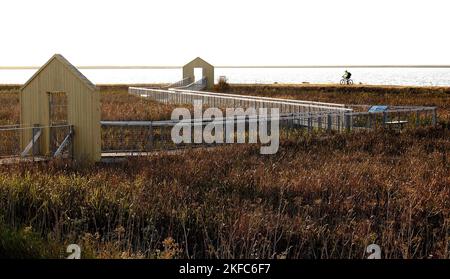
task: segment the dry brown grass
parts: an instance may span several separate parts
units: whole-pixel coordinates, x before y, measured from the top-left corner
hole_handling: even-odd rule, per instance
[[[384,258],[450,258],[450,165],[447,156],[450,151],[450,131],[441,125],[436,128],[412,130],[400,132],[390,131],[334,135],[294,133],[283,136],[279,153],[271,156],[260,155],[258,146],[236,145],[206,150],[191,150],[179,153],[160,153],[147,158],[133,159],[115,165],[99,164],[88,167],[65,162],[51,162],[43,164],[0,166],[0,216],[6,226],[14,228],[28,227],[45,241],[60,244],[62,253],[67,243],[82,244],[84,256],[106,258],[308,258],[364,258],[366,246],[371,243],[380,244]],[[102,99],[104,110],[102,115],[111,119],[146,119],[166,112],[143,105],[127,104],[133,100],[122,91],[104,95]],[[323,93],[325,99],[332,100],[330,93]],[[364,94],[355,96],[365,102]],[[414,103],[414,99],[398,100]],[[444,98],[436,96],[440,103]]]
[[[102,115],[101,120],[166,120],[171,118],[171,113],[175,107],[171,105],[165,105],[153,101],[140,98],[129,94],[126,88],[107,88],[101,90]]]
[[[433,106],[438,107],[438,115],[441,120],[450,124],[450,88],[446,87],[413,87],[391,86],[357,86],[313,85],[232,85],[230,93],[240,94],[257,95],[263,96],[328,102],[348,104],[357,104],[372,105],[377,104],[400,105]]]
[[[257,147],[241,145],[173,154],[157,154],[153,157],[133,160],[117,165],[100,165],[88,168],[57,163],[29,166],[24,165],[0,167],[0,206],[5,223],[17,226],[31,226],[34,231],[58,243],[80,242],[91,255],[98,257],[156,257],[235,258],[363,258],[366,245],[374,242],[380,245],[386,258],[404,258],[449,257],[450,184],[449,167],[442,149],[449,146],[449,132],[441,130],[420,130],[398,134],[360,134],[325,137],[318,135],[284,138],[279,154],[272,156],[261,156]],[[173,244],[165,251],[165,241]]]
[[[18,124],[20,120],[20,113],[19,98],[16,90],[0,90],[0,125],[5,125]]]

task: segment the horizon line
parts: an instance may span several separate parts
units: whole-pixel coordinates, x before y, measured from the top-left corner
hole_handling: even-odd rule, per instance
[[[337,68],[450,68],[450,65],[243,65],[239,66],[227,65],[213,66],[216,68],[273,68]],[[76,68],[81,69],[90,69],[94,70],[109,69],[180,69],[185,66],[159,66],[137,65],[103,65],[101,66],[76,66]],[[36,70],[42,68],[39,66],[0,66],[0,70]]]

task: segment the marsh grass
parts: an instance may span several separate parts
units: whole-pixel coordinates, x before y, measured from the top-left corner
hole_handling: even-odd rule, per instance
[[[283,139],[280,152],[273,156],[261,156],[256,146],[241,145],[222,147],[212,150],[193,150],[184,153],[158,154],[147,158],[133,159],[118,165],[98,165],[94,167],[78,167],[66,162],[58,162],[29,166],[23,165],[5,166],[0,169],[0,201],[5,223],[15,227],[26,226],[32,227],[34,232],[58,243],[79,242],[94,257],[120,257],[245,258],[363,258],[366,245],[374,242],[383,247],[383,256],[389,258],[424,258],[430,256],[448,258],[450,199],[450,181],[448,165],[444,164],[441,149],[448,146],[449,132],[437,129],[411,131],[403,133],[338,135],[325,137],[316,135]]]
[[[116,164],[97,164],[93,166],[82,166],[69,161],[54,161],[38,164],[0,165],[0,215],[3,221],[2,231],[18,232],[19,236],[2,238],[4,247],[27,247],[28,240],[23,241],[20,233],[25,228],[48,253],[41,254],[4,252],[5,257],[61,257],[68,243],[77,243],[82,247],[83,257],[93,258],[364,258],[366,245],[375,243],[381,246],[383,258],[450,258],[450,165],[447,156],[450,152],[450,132],[442,123],[436,128],[396,131],[381,131],[341,134],[305,133],[301,131],[283,133],[279,152],[271,156],[260,155],[258,145],[236,145],[171,153],[156,153],[149,157],[132,159]],[[109,119],[144,119],[163,116],[166,111],[139,105],[122,91],[103,97],[103,116]]]
[[[450,88],[446,87],[412,87],[390,86],[361,86],[357,85],[351,86],[319,85],[232,85],[230,88],[230,93],[239,94],[294,99],[348,104],[365,105],[376,104],[399,105],[432,106],[438,107],[438,112],[439,120],[444,123],[449,127],[450,121]]]
[[[19,229],[11,229],[7,226],[3,224],[3,220],[0,220],[0,259],[7,259],[11,258],[20,259],[28,259],[30,258],[37,259],[60,258],[60,248],[46,241],[40,236],[33,232],[31,227],[26,227]]]
[[[12,89],[8,90],[0,90],[0,125],[11,125],[18,124],[20,120],[20,111],[18,91]]]
[[[106,89],[102,90],[101,93],[102,113],[101,118],[103,120],[166,120],[171,118],[171,113],[176,106],[161,104],[151,100],[148,100],[131,95],[129,95],[127,89],[118,89],[110,89],[105,92]]]

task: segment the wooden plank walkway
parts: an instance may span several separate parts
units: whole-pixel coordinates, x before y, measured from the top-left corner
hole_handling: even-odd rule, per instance
[[[23,157],[16,156],[12,157],[0,158],[0,165],[9,165],[22,163],[41,162],[47,161],[51,159],[52,158],[46,157],[33,157],[35,158],[29,157]]]

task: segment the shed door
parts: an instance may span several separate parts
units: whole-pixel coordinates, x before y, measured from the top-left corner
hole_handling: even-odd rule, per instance
[[[49,150],[53,155],[64,140],[68,133],[70,128],[68,126],[68,100],[66,92],[57,92],[48,92],[49,110],[49,122],[50,126],[49,133]]]
[[[199,81],[200,80],[203,78],[203,68],[194,68],[194,75],[195,81]]]

